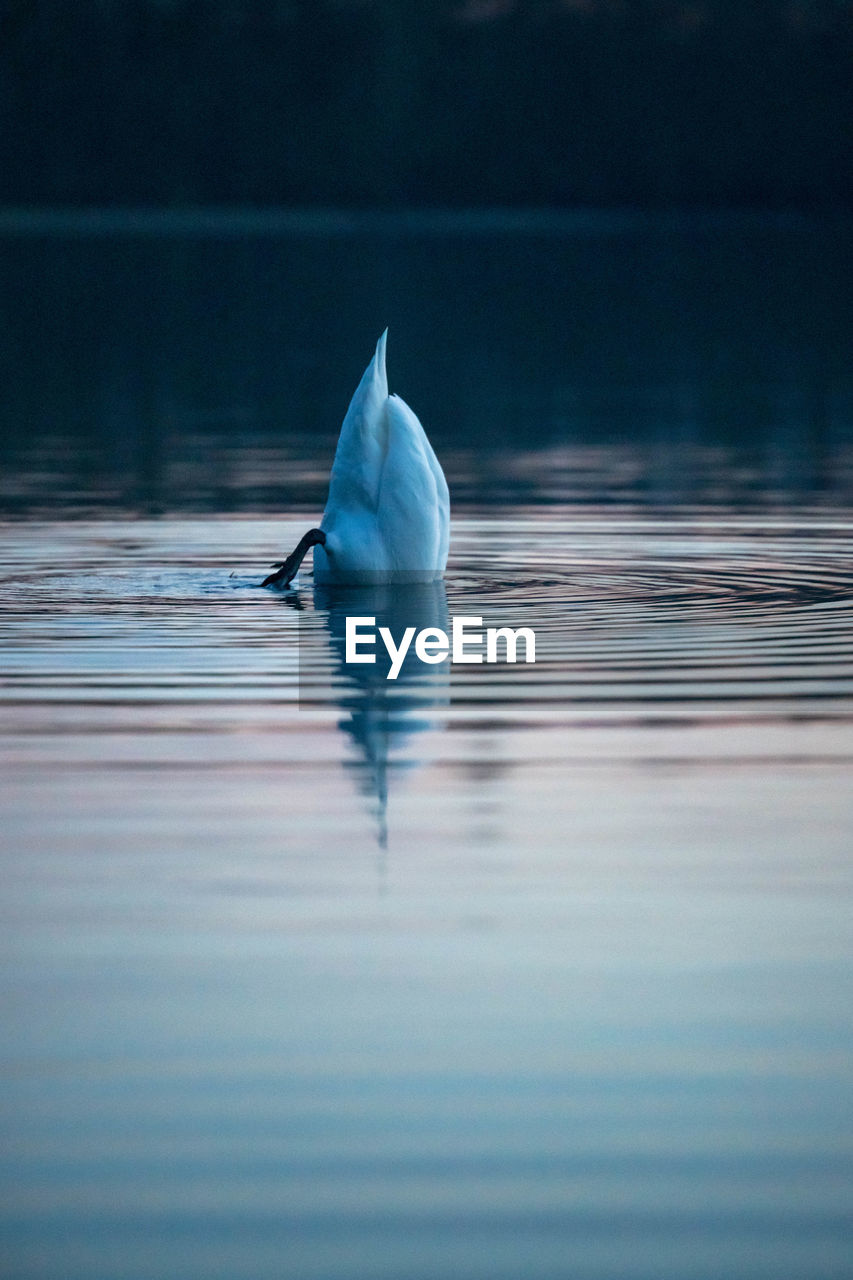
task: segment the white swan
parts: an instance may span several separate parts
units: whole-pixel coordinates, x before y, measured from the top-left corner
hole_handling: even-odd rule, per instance
[[[446,566],[449,538],[449,494],[444,474],[417,416],[399,396],[389,396],[385,363],[387,329],[378,341],[374,355],[355,392],[343,422],[331,473],[328,498],[320,527],[309,531],[288,558],[261,585],[288,586],[309,548],[314,545],[314,576],[317,583],[362,584],[368,583],[430,581],[441,577]]]

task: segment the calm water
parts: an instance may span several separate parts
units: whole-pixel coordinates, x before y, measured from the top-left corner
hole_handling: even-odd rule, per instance
[[[251,235],[7,233],[1,241],[8,365],[0,564],[3,1087],[0,1102],[0,1273],[16,1280],[380,1280],[712,1280],[841,1280],[853,1276],[853,989],[853,496],[849,276],[838,228],[731,226],[564,228],[549,235]],[[339,418],[381,323],[391,319],[390,381],[421,413],[446,463],[456,510],[446,586],[432,593],[348,604],[315,595],[309,571],[288,597],[255,585],[319,512]],[[341,618],[363,609],[432,626],[460,613],[537,631],[536,666],[437,669],[428,681],[405,669],[395,686],[342,670]]]

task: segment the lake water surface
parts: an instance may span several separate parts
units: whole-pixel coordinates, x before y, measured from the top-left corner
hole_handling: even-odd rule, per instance
[[[678,225],[632,220],[537,230],[329,227],[65,226],[6,225],[0,244],[8,365],[0,564],[3,1052],[0,1271],[14,1280],[401,1280],[839,1280],[853,1276],[853,924],[853,434],[848,227],[737,219]],[[459,613],[536,630],[536,665],[437,668],[431,678],[354,676],[340,662],[342,605],[313,592],[310,568],[287,596],[256,585],[320,512],[337,425],[378,332],[388,321],[390,381],[419,411],[448,470],[455,519],[445,588],[417,599],[360,601],[434,626]]]

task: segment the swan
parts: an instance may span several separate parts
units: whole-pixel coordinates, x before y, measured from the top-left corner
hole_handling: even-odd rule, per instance
[[[308,549],[314,547],[314,578],[317,583],[347,585],[440,580],[446,566],[449,541],[449,494],[444,474],[417,416],[399,395],[389,395],[385,362],[387,328],[378,340],[374,354],[352,398],[341,429],[330,477],[328,498],[320,526],[306,532],[292,553],[260,585],[286,587],[292,582]]]

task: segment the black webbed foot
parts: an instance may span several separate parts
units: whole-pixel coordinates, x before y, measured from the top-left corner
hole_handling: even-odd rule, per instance
[[[317,544],[324,545],[326,540],[325,534],[320,528],[315,528],[308,531],[302,538],[295,549],[284,562],[277,562],[273,567],[278,571],[267,576],[261,584],[262,587],[275,586],[280,588],[288,586],[296,574],[309,548]]]

